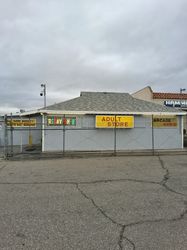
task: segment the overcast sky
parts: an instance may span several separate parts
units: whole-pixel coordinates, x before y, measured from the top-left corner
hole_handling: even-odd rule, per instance
[[[81,91],[103,91],[134,92],[148,85],[155,91],[178,92],[181,87],[187,88],[187,0],[55,0],[0,0],[0,112],[14,112],[23,109],[29,110],[43,106],[43,99],[40,95],[41,83],[47,83],[47,104],[51,104],[78,96]]]

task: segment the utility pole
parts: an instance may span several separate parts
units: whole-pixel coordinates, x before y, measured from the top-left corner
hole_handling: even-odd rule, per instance
[[[40,96],[44,96],[44,109],[46,106],[46,84],[41,84],[42,90],[40,93]]]
[[[181,126],[182,140],[182,148],[184,144],[184,136],[186,133],[186,128],[184,128],[183,118],[181,115]],[[182,111],[182,93],[187,90],[184,88],[180,88],[180,108]]]

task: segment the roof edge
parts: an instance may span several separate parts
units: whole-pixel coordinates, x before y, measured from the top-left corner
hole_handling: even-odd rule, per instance
[[[153,91],[151,87],[149,86],[147,86],[137,91],[132,93],[131,95],[133,95],[142,91],[146,89],[149,89],[152,94],[153,94]]]
[[[182,93],[166,92],[153,92],[153,99],[172,99],[181,100],[185,100],[187,99],[187,95],[186,93]]]
[[[89,115],[87,114],[94,115],[115,115],[151,115],[180,115],[184,116],[187,115],[187,113],[185,112],[168,112],[170,111],[162,112],[124,112],[104,111],[72,111],[54,110],[44,110],[46,109],[38,111],[27,112],[21,114],[21,116],[33,115],[34,114],[39,114],[44,115],[42,114],[53,115]]]

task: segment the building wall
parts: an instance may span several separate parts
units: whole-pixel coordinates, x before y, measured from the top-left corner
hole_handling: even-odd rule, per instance
[[[173,149],[182,148],[182,138],[180,117],[178,117],[178,127],[174,128],[160,128],[152,129],[152,118],[144,116],[135,116],[135,127],[131,129],[116,129],[102,128],[95,128],[95,116],[88,115],[86,116],[77,116],[77,122],[76,127],[67,126],[65,131],[63,130],[63,126],[47,126],[45,131],[44,140],[44,151],[80,151],[109,150],[114,150],[115,144],[115,137],[116,139],[116,150],[129,150],[152,149],[152,137],[154,132],[154,149]],[[45,120],[46,124],[48,122]]]
[[[41,117],[39,116],[35,117],[32,119],[36,119],[36,127],[29,128],[27,127],[21,127],[13,128],[11,133],[11,128],[9,127],[7,127],[7,133],[8,145],[12,144],[11,143],[11,135],[13,138],[13,145],[28,145],[29,143],[29,135],[32,136],[32,140],[33,144],[41,144],[42,135],[41,132]],[[4,146],[5,139],[5,129],[4,118],[3,118],[1,119],[0,120],[0,146]],[[19,119],[21,120],[20,116],[14,116],[13,119]],[[28,117],[24,118],[23,116],[22,119],[28,119]],[[11,134],[12,132],[12,136]]]
[[[151,89],[148,85],[148,87],[146,87],[132,94],[133,97],[139,99],[147,101],[152,101],[153,99],[153,94]]]
[[[153,99],[153,93],[150,87],[148,87],[150,86],[146,87],[132,94],[132,96],[138,99],[139,99],[152,102],[157,104],[164,105],[164,101],[168,101],[168,99]],[[183,126],[186,132],[187,130],[187,115],[186,115],[183,120]],[[187,108],[183,108],[182,110],[186,112],[187,112]],[[177,101],[181,101],[183,100],[177,99],[174,100]],[[172,100],[171,98],[170,100]],[[187,101],[186,99],[185,101]],[[179,109],[178,107],[177,109]]]
[[[138,99],[140,99],[146,101],[150,101],[154,103],[164,105],[164,101],[172,100],[174,99],[170,99],[154,98],[153,99],[153,94],[152,90],[149,86],[147,87],[146,87],[132,94],[132,96]],[[187,98],[186,100],[182,99],[175,99],[173,100],[175,101],[180,101],[178,102],[182,101],[180,102],[184,101],[187,101]],[[184,108],[184,110],[186,109],[187,111],[187,108]]]

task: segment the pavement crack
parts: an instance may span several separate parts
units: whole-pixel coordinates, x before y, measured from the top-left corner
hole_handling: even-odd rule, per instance
[[[57,184],[72,185],[76,185],[77,182],[70,182],[66,181],[68,182],[53,181],[45,181],[39,182],[36,181],[32,182],[0,182],[0,185],[35,185],[33,184],[40,185]]]
[[[173,193],[176,194],[186,197],[186,195],[180,192],[178,192],[171,188],[165,183],[163,184],[159,184],[162,186],[168,191]]]
[[[186,214],[187,216],[187,206],[180,214],[178,217],[176,217],[169,219],[164,219],[160,218],[162,219],[149,220],[139,221],[132,223],[127,224],[126,223],[125,228],[130,227],[136,226],[149,223],[157,223],[164,222],[162,223],[174,222],[182,220],[185,216]],[[186,205],[186,202],[185,203]]]
[[[187,213],[187,203],[185,200],[184,202],[186,207],[179,216],[169,219],[163,219],[163,218],[152,220],[139,221],[132,223],[126,224],[122,224],[117,222],[106,213],[102,208],[97,205],[93,198],[92,198],[85,193],[80,187],[81,184],[92,184],[104,182],[119,181],[124,181],[124,179],[112,180],[99,181],[79,183],[76,184],[76,187],[78,190],[84,197],[85,198],[90,201],[95,208],[107,219],[111,221],[112,223],[121,227],[121,229],[119,237],[118,244],[120,250],[123,250],[123,240],[125,240],[130,246],[131,244],[132,249],[135,250],[135,245],[133,241],[128,238],[125,234],[125,230],[126,228],[140,225],[147,223],[155,223],[164,222],[164,223],[177,221],[182,220]],[[125,179],[125,181],[143,182],[153,184],[158,184],[164,187],[165,188],[169,191],[177,194],[184,195],[182,194],[177,192],[167,187],[166,183],[169,178],[169,170],[165,168],[165,167],[162,160],[160,159],[162,163],[162,168],[166,170],[166,172],[161,182],[152,182],[130,179]]]
[[[7,165],[6,164],[4,165],[0,168],[0,173]]]
[[[123,248],[122,241],[123,243],[124,234],[125,226],[123,225],[120,232],[118,244],[120,250],[124,249]]]
[[[119,223],[114,220],[108,215],[107,214],[102,208],[98,206],[94,200],[95,199],[93,199],[86,194],[80,187],[79,185],[81,185],[77,183],[76,186],[77,190],[81,193],[81,195],[92,203],[92,204],[97,210],[98,211],[107,219],[109,220],[114,224],[118,226],[123,227],[123,225]]]
[[[178,218],[173,218],[172,221],[178,221],[182,220],[185,216],[186,214],[187,216],[187,201],[184,201],[184,203],[186,207],[184,211],[182,212]]]
[[[170,178],[170,174],[169,169],[165,166],[164,161],[160,158],[162,157],[158,156],[159,161],[162,169],[165,170],[165,173],[162,180],[161,180],[159,184],[165,188],[166,190],[171,192],[182,196],[186,196],[186,195],[180,192],[178,192],[175,190],[171,188],[167,185],[167,182]]]
[[[135,250],[136,248],[134,242],[128,238],[124,236],[123,235],[123,239],[124,239],[132,246],[132,250]],[[123,249],[123,248],[122,247],[122,249]]]
[[[71,181],[43,181],[37,182],[39,181],[23,182],[0,182],[0,185],[7,185],[11,184],[18,185],[24,185],[41,184],[70,184],[77,185],[75,184],[84,185],[105,183],[120,182],[133,182],[140,183],[153,184],[160,185],[160,183],[158,182],[151,181],[147,181],[135,179],[104,179],[104,180],[86,181],[81,182]]]
[[[79,184],[92,184],[103,183],[118,182],[127,182],[125,181],[130,182],[144,183],[151,184],[161,184],[158,182],[151,181],[136,179],[125,178],[123,179],[111,179],[99,180],[84,182],[79,182]]]
[[[124,236],[124,232],[126,227],[124,224],[123,227],[121,229],[119,238],[118,245],[120,250],[123,250],[123,242],[124,240],[128,242],[129,245],[131,245],[133,250],[135,250],[135,245],[133,241],[128,238],[126,237],[128,236]]]
[[[98,211],[108,220],[114,224],[120,227],[121,227],[120,235],[119,236],[118,245],[120,250],[123,250],[123,244],[122,246],[123,240],[124,239],[131,245],[133,250],[135,250],[135,244],[129,239],[125,236],[124,237],[124,233],[126,225],[124,225],[120,223],[119,223],[109,216],[101,207],[97,205],[93,198],[92,198],[85,193],[80,187],[80,185],[78,182],[76,185],[77,190],[81,193],[81,195],[92,203],[92,204],[96,209]]]
[[[161,185],[165,185],[168,180],[169,180],[170,176],[169,170],[167,169],[163,161],[159,155],[158,157],[161,167],[165,172],[165,173],[161,182],[160,183]]]

